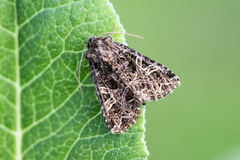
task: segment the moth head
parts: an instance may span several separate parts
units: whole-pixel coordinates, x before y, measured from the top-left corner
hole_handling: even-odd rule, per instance
[[[112,46],[112,45],[114,42],[113,38],[111,36],[101,37],[93,36],[95,37],[90,37],[88,38],[87,47],[89,48],[94,47],[98,47],[103,45],[103,43],[108,44],[106,45]]]
[[[97,38],[95,37],[90,37],[88,38],[87,47],[89,48],[94,40]]]
[[[104,42],[109,45],[112,45],[110,44],[114,43],[114,41],[112,37],[110,36],[108,36],[104,38]]]

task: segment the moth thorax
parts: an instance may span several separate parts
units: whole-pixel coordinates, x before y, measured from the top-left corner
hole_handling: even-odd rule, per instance
[[[111,62],[109,63],[115,62],[113,53],[110,51],[104,51],[106,52],[102,52],[101,59],[102,59],[107,62]]]

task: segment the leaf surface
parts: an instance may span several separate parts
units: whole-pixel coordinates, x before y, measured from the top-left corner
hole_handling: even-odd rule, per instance
[[[82,87],[84,94],[80,93],[77,74],[80,56],[89,36],[93,36],[100,33],[111,32],[116,24],[116,31],[122,32],[124,31],[112,6],[107,0],[81,0],[77,1],[63,0],[57,1],[51,0],[41,1],[36,1],[20,0],[16,2],[11,0],[0,1],[0,89],[0,157],[7,160],[16,159],[87,159],[146,159],[147,151],[143,140],[144,136],[144,116],[142,111],[137,123],[127,132],[122,135],[116,134],[112,135],[105,122],[90,74],[88,62],[84,59],[81,69],[81,77]],[[120,43],[124,43],[124,39],[123,35],[113,35],[113,38]]]

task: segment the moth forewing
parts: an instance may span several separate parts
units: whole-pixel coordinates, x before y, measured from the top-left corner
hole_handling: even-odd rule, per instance
[[[129,47],[120,43],[114,41],[111,36],[100,37],[94,36],[96,37],[90,37],[87,43],[88,49],[85,57],[89,61],[91,74],[101,106],[101,108],[107,124],[112,133],[119,132],[119,135],[123,133],[136,122],[141,111],[140,106],[145,103],[146,100],[155,100],[166,97],[167,94],[171,93],[174,89],[180,85],[180,81],[178,77],[166,67],[155,61],[150,59]]]

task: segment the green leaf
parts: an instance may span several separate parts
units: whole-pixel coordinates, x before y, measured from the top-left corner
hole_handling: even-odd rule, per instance
[[[81,69],[81,81],[84,94],[79,91],[77,72],[80,56],[89,36],[112,31],[116,23],[116,31],[122,32],[124,31],[112,6],[107,0],[81,0],[77,1],[63,0],[44,0],[36,1],[20,0],[16,2],[12,0],[0,0],[0,7],[0,112],[0,159],[4,159],[8,160],[15,159],[85,159],[87,160],[92,159],[146,159],[148,154],[146,148],[144,140],[144,115],[142,111],[137,123],[130,129],[122,135],[116,134],[112,135],[105,122],[90,74],[88,62],[84,59]],[[120,43],[124,43],[124,39],[123,35],[114,35],[113,38]]]

